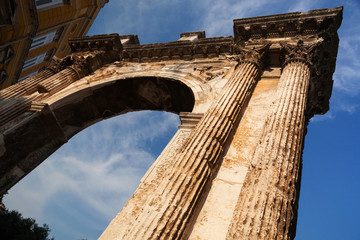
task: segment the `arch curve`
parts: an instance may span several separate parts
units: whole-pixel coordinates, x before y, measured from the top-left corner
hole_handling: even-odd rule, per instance
[[[189,112],[193,110],[196,99],[192,88],[180,81],[168,77],[150,76],[125,76],[113,78],[103,79],[90,83],[84,78],[74,83],[47,99],[44,103],[36,102],[32,111],[26,113],[17,130],[9,132],[5,142],[2,135],[0,135],[0,142],[4,148],[0,148],[0,160],[6,159],[1,162],[0,183],[0,194],[4,193],[35,168],[77,133],[95,123],[105,119],[132,111],[151,110],[167,111],[172,113]],[[20,152],[18,146],[23,146]]]
[[[62,94],[62,97],[58,96],[56,101],[49,104],[65,134],[66,137],[69,138],[83,129],[101,120],[129,112],[144,110],[153,110],[166,111],[179,114],[181,112],[191,112],[195,103],[195,97],[193,91],[186,85],[180,81],[175,80],[168,78],[153,76],[143,76],[139,77],[130,77],[123,78],[113,81],[104,81],[98,84],[89,85],[72,90],[70,94]]]

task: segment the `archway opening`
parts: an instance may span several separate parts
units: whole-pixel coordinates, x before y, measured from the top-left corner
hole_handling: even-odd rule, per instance
[[[194,105],[194,96],[188,87],[177,81],[152,77],[120,80],[91,89],[84,89],[62,99],[53,110],[63,128],[68,136],[73,138],[18,184],[10,190],[4,201],[9,208],[19,210],[27,217],[32,217],[38,220],[40,224],[45,223],[49,224],[56,239],[91,239],[99,237],[111,220],[131,196],[138,185],[141,178],[157,157],[177,130],[179,119],[175,113],[186,111],[191,111]],[[139,111],[144,109],[161,111]]]
[[[57,102],[53,104],[53,110],[61,126],[64,130],[67,137],[69,138],[76,133],[98,121],[111,117],[129,112],[144,110],[154,110],[165,111],[179,114],[181,112],[191,112],[195,103],[195,98],[191,89],[180,81],[176,81],[168,78],[152,77],[138,77],[136,78],[128,78],[101,84],[80,90],[63,98]]]

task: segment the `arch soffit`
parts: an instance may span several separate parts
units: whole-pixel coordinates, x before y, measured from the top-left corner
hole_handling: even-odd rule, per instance
[[[81,92],[83,96],[91,95],[94,90],[102,88],[104,86],[112,84],[118,81],[129,79],[148,77],[168,79],[178,81],[188,87],[192,92],[194,96],[195,100],[194,107],[200,102],[204,102],[207,95],[212,94],[211,88],[209,84],[204,84],[207,82],[201,78],[190,73],[182,72],[177,70],[157,71],[152,71],[144,70],[142,71],[133,71],[129,73],[125,73],[121,72],[111,74],[111,76],[105,76],[101,74],[97,74],[85,77],[73,83],[64,89],[50,97],[45,101],[53,110],[75,100],[77,98],[76,95]]]

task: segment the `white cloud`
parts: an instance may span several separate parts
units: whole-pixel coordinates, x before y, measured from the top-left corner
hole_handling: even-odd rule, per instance
[[[316,115],[309,120],[312,122],[319,122],[335,119],[335,114],[331,111],[327,112],[326,114],[322,115]]]
[[[206,31],[207,36],[211,37],[218,36],[226,36],[233,35],[233,28],[232,30],[233,23],[233,19],[238,19],[253,14],[269,2],[265,0],[249,1],[244,0],[240,1],[234,1],[222,0],[214,1],[208,0],[206,1],[202,1],[201,4],[205,9],[203,9],[205,14],[202,20],[204,28]]]
[[[179,120],[178,115],[162,112],[152,112],[147,111],[128,114],[101,122],[81,132],[49,158],[17,185],[10,190],[4,201],[7,207],[11,209],[18,209],[27,217],[32,217],[40,222],[49,222],[50,214],[47,210],[49,205],[59,210],[53,210],[68,216],[74,220],[57,219],[51,220],[57,226],[49,226],[56,232],[57,228],[68,229],[71,236],[81,236],[81,232],[72,226],[74,221],[90,224],[89,228],[97,229],[101,232],[131,196],[143,175],[155,160],[155,158],[148,147],[157,138],[166,136],[170,132],[176,131]],[[71,199],[82,206],[70,206],[65,203]],[[91,209],[92,215],[81,208],[88,210]],[[26,205],[24,205],[24,195],[26,199]],[[90,214],[93,218],[85,217]]]
[[[289,8],[288,11],[289,12],[305,12],[313,9],[314,8],[313,6],[317,4],[320,1],[312,0],[302,0],[300,1],[294,1],[294,5]]]
[[[360,79],[359,72],[356,68],[356,66],[351,66],[341,65],[343,66],[339,66],[335,74],[334,75],[334,88],[345,93],[345,94],[349,94],[351,96],[355,96],[359,94],[360,92]]]

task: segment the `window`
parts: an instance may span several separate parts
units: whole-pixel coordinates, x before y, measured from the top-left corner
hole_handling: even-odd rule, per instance
[[[56,48],[53,48],[47,52],[44,58],[44,61],[46,61],[50,62],[54,55],[56,51]]]
[[[3,64],[8,65],[15,55],[15,54],[14,50],[12,46],[9,46],[1,50],[0,51],[0,64]]]
[[[15,25],[17,24],[18,12],[18,6],[15,0],[0,0],[0,26],[3,25],[9,24],[10,25]]]
[[[30,50],[32,50],[39,47],[47,44],[53,41],[57,31],[53,31],[49,33],[43,35],[37,36],[32,39],[32,43],[30,47]]]
[[[24,70],[31,67],[36,65],[44,61],[44,59],[47,53],[45,53],[47,52],[43,53],[33,58],[26,60],[23,66],[23,69],[21,70]]]
[[[8,76],[8,75],[4,69],[3,68],[0,72],[0,85],[5,81]]]
[[[61,5],[63,4],[63,0],[35,0],[36,6],[38,10],[48,7],[52,7],[56,5]]]
[[[29,74],[23,77],[21,77],[20,80],[19,78],[17,82],[20,82],[38,73],[37,71],[34,72]]]
[[[54,37],[53,41],[59,41],[65,29],[65,27],[62,27],[58,29],[57,28],[56,33]]]

